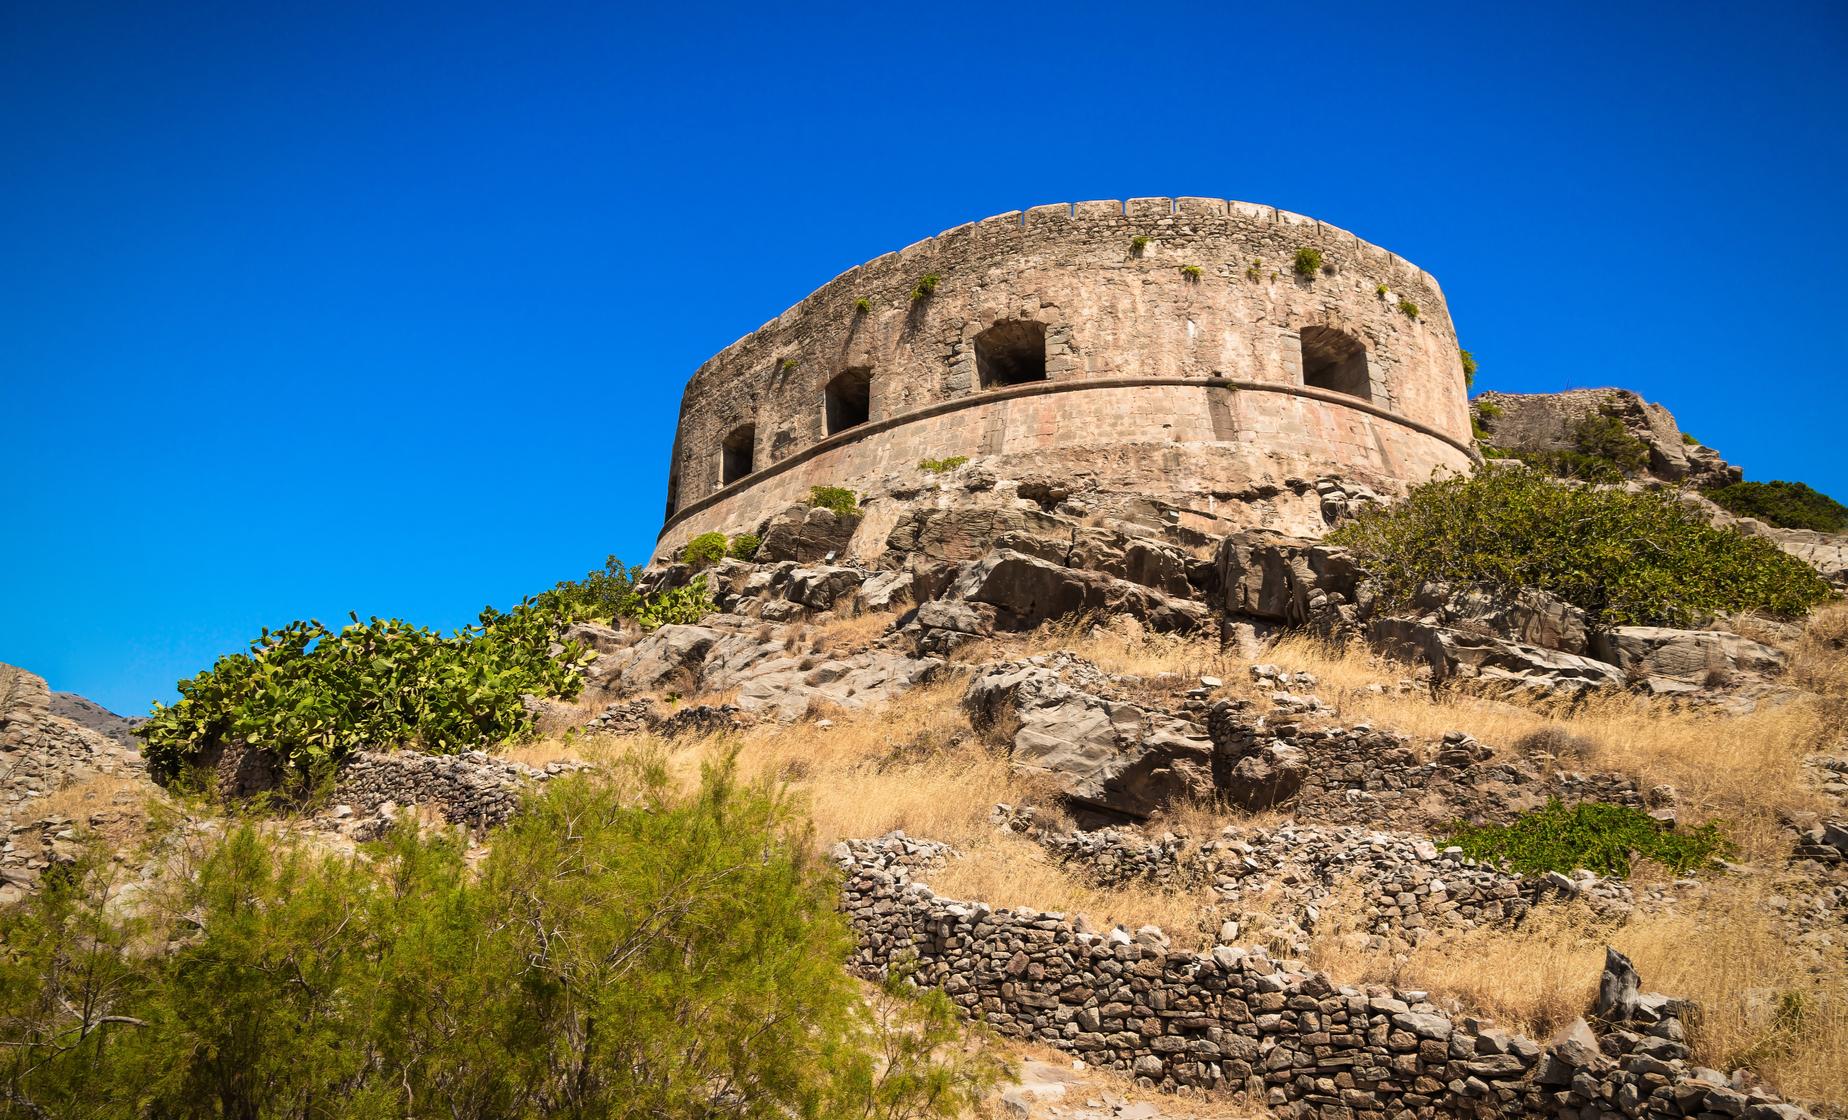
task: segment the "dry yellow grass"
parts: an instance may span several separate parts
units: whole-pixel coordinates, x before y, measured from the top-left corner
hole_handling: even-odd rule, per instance
[[[1310,962],[1345,983],[1374,981],[1427,990],[1543,1040],[1589,1008],[1594,999],[1606,944],[1629,955],[1647,988],[1691,1000],[1697,1007],[1690,1039],[1697,1060],[1724,1071],[1749,1065],[1791,1095],[1843,1107],[1848,1100],[1848,978],[1838,966],[1812,969],[1791,947],[1764,897],[1770,889],[1760,880],[1735,877],[1719,880],[1670,909],[1643,914],[1616,928],[1579,908],[1543,908],[1516,930],[1480,930],[1430,941],[1402,957],[1356,947],[1360,915],[1323,908],[1333,928],[1320,931]]]

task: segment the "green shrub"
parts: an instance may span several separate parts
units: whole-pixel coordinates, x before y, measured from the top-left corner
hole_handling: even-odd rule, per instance
[[[147,1117],[776,1117],[945,1118],[959,1114],[997,1080],[998,1062],[966,1053],[947,998],[899,999],[891,989],[868,1002],[842,965],[853,945],[831,872],[786,798],[769,787],[739,784],[728,762],[710,769],[694,794],[677,794],[660,764],[625,759],[611,779],[560,778],[528,802],[475,866],[456,831],[400,829],[355,860],[250,821],[217,836],[185,836],[191,871],[150,887],[145,907],[116,906],[122,875],[100,851],[0,918],[0,1116],[123,1119]]]
[[[581,687],[581,668],[590,654],[573,642],[556,658],[547,651],[566,623],[597,614],[551,591],[523,602],[505,614],[486,608],[477,623],[448,637],[401,621],[373,619],[332,632],[315,621],[295,621],[277,631],[265,629],[247,652],[222,657],[209,669],[177,685],[181,697],[171,705],[158,705],[137,732],[145,740],[148,762],[155,771],[171,778],[198,752],[215,743],[243,742],[274,755],[303,775],[315,773],[358,749],[412,744],[432,753],[451,753],[488,746],[525,734],[532,726],[521,695],[573,697]]]
[[[1386,297],[1389,292],[1388,286],[1384,282],[1376,284],[1376,295],[1382,298]]]
[[[731,539],[727,552],[730,557],[742,560],[749,560],[754,556],[761,545],[761,539],[756,533],[744,533],[736,536]]]
[[[1472,387],[1478,370],[1478,363],[1469,350],[1458,348],[1465,379],[1466,390]]]
[[[1507,591],[1530,587],[1548,591],[1586,610],[1596,625],[1694,626],[1716,615],[1752,610],[1792,618],[1830,597],[1829,587],[1811,567],[1767,541],[1710,525],[1671,494],[1569,484],[1529,470],[1511,468],[1431,481],[1415,488],[1402,504],[1366,510],[1330,534],[1329,542],[1353,548],[1359,563],[1379,578],[1387,602],[1405,602],[1427,581],[1483,582]]]
[[[1832,532],[1848,531],[1848,507],[1801,482],[1772,481],[1768,482],[1737,482],[1707,490],[1706,496],[1732,513],[1761,520],[1780,527]]]
[[[1618,416],[1600,412],[1582,417],[1568,428],[1574,445],[1564,450],[1507,450],[1504,455],[1556,476],[1595,483],[1614,484],[1645,470],[1650,462],[1649,444],[1632,434]]]
[[[692,625],[717,610],[716,604],[708,588],[705,573],[700,573],[688,584],[681,587],[660,591],[638,600],[632,619],[644,630],[652,630],[669,624]]]
[[[1147,247],[1151,242],[1151,237],[1144,235],[1137,235],[1132,238],[1130,243],[1132,255],[1141,256]]]
[[[642,566],[625,567],[615,555],[609,555],[602,569],[591,571],[580,581],[561,581],[552,589],[565,609],[577,617],[611,619],[630,613],[633,604],[635,579]]]
[[[779,365],[780,371],[786,374],[793,372],[798,366],[798,360],[793,357],[786,357],[780,361]]]
[[[1251,264],[1245,271],[1246,278],[1251,281],[1256,282],[1263,280],[1262,260],[1254,259]]]
[[[940,459],[925,458],[920,460],[918,464],[919,469],[934,474],[944,474],[969,462],[968,457],[959,455]]]
[[[681,560],[697,568],[711,567],[727,555],[728,542],[725,534],[715,531],[710,531],[695,536],[684,547],[681,553]]]
[[[871,309],[870,301],[864,297],[860,297],[855,300],[853,306],[856,313],[863,315],[869,313]]]
[[[1420,310],[1417,304],[1408,299],[1402,298],[1398,304],[1398,310],[1408,318],[1413,320],[1417,320],[1420,314]]]
[[[1683,430],[1681,437],[1683,444],[1689,446],[1700,446],[1700,441],[1689,433]]]
[[[858,508],[858,498],[853,490],[836,486],[812,486],[808,504],[817,508],[825,508],[843,516],[855,514]]]
[[[1180,271],[1184,278],[1190,282],[1198,282],[1201,278],[1203,273],[1200,266],[1190,264],[1181,266]]]
[[[933,295],[941,281],[940,275],[935,273],[927,273],[918,280],[910,294],[910,298],[914,301],[918,301],[926,299]]]
[[[1323,266],[1323,257],[1319,250],[1307,247],[1297,249],[1292,266],[1297,275],[1307,278],[1313,278],[1319,274]]]
[[[1623,877],[1630,874],[1633,856],[1658,862],[1680,876],[1711,867],[1729,848],[1714,822],[1688,832],[1673,831],[1651,818],[1645,811],[1629,806],[1590,802],[1568,807],[1555,798],[1542,809],[1530,811],[1509,824],[1471,827],[1459,822],[1444,843],[1461,847],[1469,858],[1504,864],[1522,874],[1567,873],[1583,868],[1604,876]]]

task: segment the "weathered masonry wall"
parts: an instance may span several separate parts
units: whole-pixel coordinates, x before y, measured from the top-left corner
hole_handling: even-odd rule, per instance
[[[1044,206],[968,224],[850,270],[700,367],[685,391],[670,475],[670,517],[721,492],[747,494],[753,476],[834,436],[1000,390],[1010,378],[1043,376],[1046,382],[1209,379],[1290,390],[1308,385],[1323,397],[1313,409],[1282,401],[1238,407],[1283,413],[1274,424],[1210,422],[1204,393],[1183,402],[1152,384],[1147,405],[1066,393],[1039,404],[966,417],[916,433],[888,427],[854,442],[892,444],[863,450],[838,463],[829,481],[851,485],[858,462],[982,453],[983,442],[1042,439],[1048,423],[1064,432],[1057,446],[1082,436],[1099,443],[1096,421],[1111,418],[1110,441],[1245,443],[1258,455],[1280,451],[1318,460],[1317,448],[1290,446],[1336,427],[1354,443],[1376,442],[1343,405],[1369,405],[1368,429],[1399,428],[1387,441],[1429,448],[1331,447],[1325,454],[1339,467],[1344,453],[1408,481],[1421,481],[1432,463],[1467,461],[1466,397],[1454,333],[1439,286],[1426,272],[1342,230],[1286,211],[1220,199],[1157,198]],[[1324,270],[1302,278],[1291,267],[1301,247],[1320,251]],[[938,278],[930,296],[912,298],[925,276]],[[751,492],[748,503],[767,512],[769,496]],[[1417,305],[1416,318],[1401,311],[1402,299]]]
[[[837,845],[835,856],[845,872],[843,905],[861,945],[852,963],[869,976],[899,965],[1002,1033],[1051,1045],[1098,1065],[1127,1070],[1160,1086],[1241,1092],[1287,1116],[1347,1120],[1401,1118],[1555,1116],[1567,1120],[1647,1116],[1802,1120],[1804,1110],[1728,1083],[1720,1073],[1690,1065],[1677,1001],[1633,992],[1635,1010],[1600,1039],[1583,1031],[1549,1047],[1467,1017],[1449,1015],[1410,992],[1368,992],[1333,985],[1322,973],[1287,968],[1254,951],[1221,945],[1204,954],[1172,952],[1158,930],[1087,932],[1061,916],[943,899],[910,878],[906,865],[938,856],[942,846],[897,835]]]

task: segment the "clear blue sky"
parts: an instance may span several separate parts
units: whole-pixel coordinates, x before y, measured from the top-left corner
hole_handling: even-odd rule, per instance
[[[1521,391],[1621,383],[1661,402],[1755,478],[1798,478],[1848,499],[1841,435],[1848,282],[1843,186],[1848,135],[1848,6],[1818,4],[1265,4],[665,6],[647,13],[612,4],[112,4],[4,0],[0,13],[0,657],[131,714],[266,625],[357,610],[451,627],[619,554],[644,558],[657,531],[678,392],[696,364],[850,265],[965,221],[1038,203],[1181,193],[1265,202],[1326,219],[1400,253],[1438,275],[1485,387]]]

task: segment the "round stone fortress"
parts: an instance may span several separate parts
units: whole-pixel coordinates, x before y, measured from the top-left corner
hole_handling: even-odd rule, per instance
[[[1268,501],[1313,493],[1313,480],[1337,477],[1386,494],[1472,464],[1465,383],[1454,329],[1435,278],[1397,256],[1314,219],[1259,205],[1204,198],[1149,198],[1040,206],[967,224],[850,270],[702,365],[685,389],[667,487],[667,514],[657,550],[663,555],[703,531],[750,532],[819,485],[846,486],[863,495],[874,534],[895,516],[878,508],[915,497],[936,479],[918,470],[922,461],[964,457],[995,479],[1055,475],[1082,486],[1093,508],[1140,507],[1209,533],[1290,519]],[[1303,248],[1320,253],[1320,267],[1303,276],[1296,266]]]

